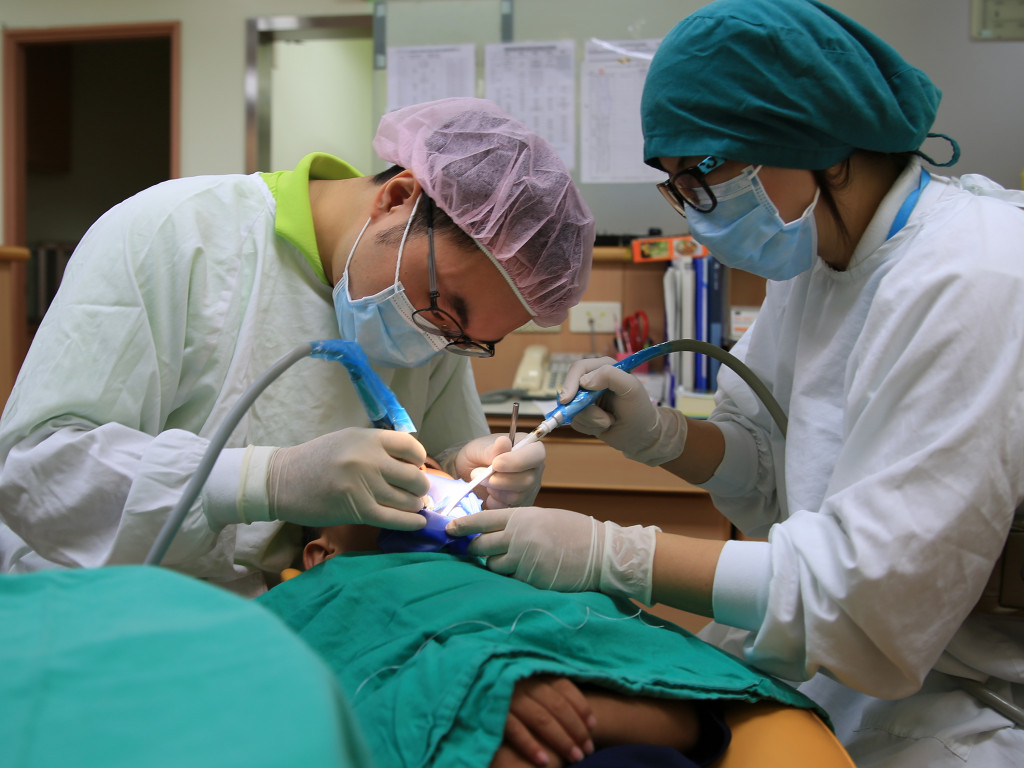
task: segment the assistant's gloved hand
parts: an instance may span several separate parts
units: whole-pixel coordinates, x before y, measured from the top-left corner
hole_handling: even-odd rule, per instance
[[[496,572],[512,576],[540,588],[567,592],[600,591],[610,595],[635,598],[646,604],[650,604],[653,563],[658,527],[633,526],[624,528],[612,522],[600,522],[591,517],[567,510],[532,507],[486,510],[454,520],[445,528],[450,535],[482,534],[468,547],[471,554],[487,557],[487,567]]]
[[[483,500],[486,509],[522,506],[532,504],[539,490],[547,452],[541,442],[535,442],[511,452],[512,443],[506,434],[493,434],[474,439],[461,448],[456,458],[454,467],[457,477],[464,480],[472,480],[475,472],[494,464],[494,473],[477,487],[476,492]],[[526,434],[517,434],[517,441],[526,437]]]
[[[422,505],[422,498],[429,490],[429,478],[419,468],[426,459],[426,451],[420,443],[409,434],[380,429],[347,428],[293,447],[277,449],[270,459],[267,476],[267,488],[271,517],[304,525],[323,526],[351,523],[361,523],[399,530],[416,530],[423,527],[426,521],[418,512]]]
[[[574,417],[571,426],[579,432],[595,436],[622,452],[628,458],[654,467],[676,458],[683,452],[688,426],[684,415],[674,408],[658,407],[653,404],[645,387],[634,375],[613,366],[614,360],[606,357],[580,360],[573,364],[567,372],[559,399],[564,404],[571,400],[580,387],[592,390],[607,390],[597,401]]]

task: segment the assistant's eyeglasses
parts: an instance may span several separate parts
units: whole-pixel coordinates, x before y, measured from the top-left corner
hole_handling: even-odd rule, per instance
[[[697,164],[683,169],[671,175],[669,179],[656,185],[659,191],[674,209],[685,217],[687,205],[700,213],[707,213],[715,209],[718,201],[706,180],[706,175],[723,164],[726,160],[713,156],[708,156]]]
[[[452,315],[439,307],[437,301],[439,294],[436,284],[433,227],[433,217],[434,203],[429,196],[424,195],[427,205],[426,209],[428,246],[428,267],[430,304],[428,308],[415,310],[411,318],[418,328],[427,333],[445,338],[448,342],[446,349],[454,353],[466,356],[484,358],[492,357],[495,351],[494,343],[477,341],[470,338]]]

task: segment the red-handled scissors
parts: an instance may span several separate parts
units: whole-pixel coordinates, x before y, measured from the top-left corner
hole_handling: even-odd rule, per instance
[[[649,321],[645,311],[640,310],[625,318],[623,325],[623,329],[628,347],[626,351],[630,353],[636,352],[645,347],[649,338]]]

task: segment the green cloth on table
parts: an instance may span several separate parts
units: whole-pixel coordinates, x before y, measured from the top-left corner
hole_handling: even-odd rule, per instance
[[[182,575],[154,567],[126,566],[91,570],[53,571],[0,577],[0,762],[7,768],[118,768],[150,768],[190,766],[339,766],[363,768],[372,764],[346,701],[322,661],[274,616],[250,601]]]
[[[813,706],[803,695],[651,614],[639,613],[631,604],[597,593],[568,594],[541,590],[450,555],[431,553],[376,554],[362,553],[335,557],[257,598],[317,650],[334,670],[358,718],[373,753],[381,766],[482,765],[499,746],[515,681],[537,674],[555,674],[592,682],[620,692],[672,698],[703,699],[774,700],[803,707]]]

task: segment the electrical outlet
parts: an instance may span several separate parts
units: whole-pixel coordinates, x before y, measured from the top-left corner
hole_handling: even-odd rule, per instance
[[[613,333],[622,319],[620,302],[593,302],[584,301],[569,310],[569,331],[575,333]]]

